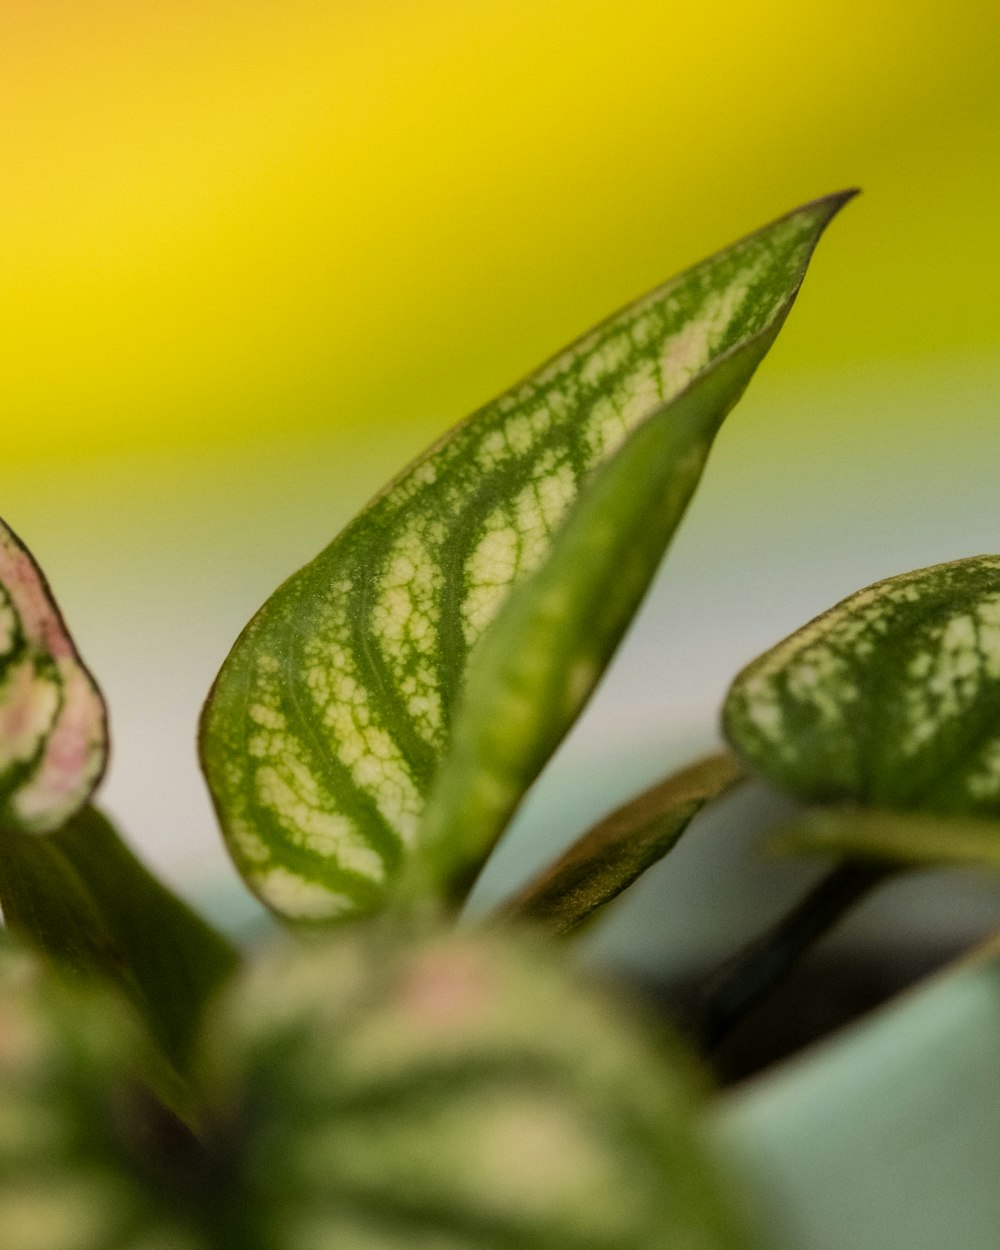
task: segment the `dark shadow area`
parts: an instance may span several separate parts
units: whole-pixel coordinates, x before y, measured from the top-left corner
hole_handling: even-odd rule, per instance
[[[721,1086],[731,1085],[762,1071],[857,1020],[927,976],[949,965],[968,951],[966,946],[940,943],[878,952],[840,948],[809,952],[770,993],[750,1009],[725,1040],[704,1057]],[[651,1002],[688,1036],[697,1035],[700,995],[709,970],[703,976],[669,984],[634,983],[641,997]]]

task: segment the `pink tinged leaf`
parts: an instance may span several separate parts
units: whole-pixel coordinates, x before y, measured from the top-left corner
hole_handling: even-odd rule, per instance
[[[450,1031],[486,1016],[496,988],[486,970],[470,950],[431,950],[418,960],[403,983],[400,994],[401,1004],[413,1028],[426,1031]]]
[[[43,834],[59,828],[86,803],[103,773],[108,753],[106,709],[98,688],[82,663],[41,572],[17,537],[0,521],[0,827]]]

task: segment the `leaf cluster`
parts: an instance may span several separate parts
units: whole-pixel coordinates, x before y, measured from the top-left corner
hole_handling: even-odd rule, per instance
[[[0,898],[10,939],[0,953],[0,1244],[46,1250],[259,1248],[664,1250],[747,1246],[737,1201],[702,1142],[703,1080],[685,1045],[636,1010],[583,984],[558,941],[582,930],[671,848],[700,811],[754,774],[802,800],[802,816],[773,841],[783,851],[831,854],[842,866],[790,919],[723,970],[707,992],[704,1039],[717,1039],[796,955],[862,893],[902,866],[1000,860],[1000,556],[981,556],[896,577],[855,594],[752,663],[733,683],[722,717],[730,748],[689,765],[607,816],[504,904],[487,926],[457,923],[468,893],[520,803],[595,689],[677,529],[720,428],[789,315],[816,242],[849,193],[808,204],[671,280],[610,318],[453,430],[391,483],[330,546],[277,590],[238,638],[207,699],[198,744],[223,835],[244,881],[290,932],[278,950],[250,960],[146,871],[91,800],[107,755],[107,712],[36,563],[15,534],[0,526]]]

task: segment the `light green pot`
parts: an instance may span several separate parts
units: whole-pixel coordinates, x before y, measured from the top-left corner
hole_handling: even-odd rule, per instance
[[[765,1250],[996,1250],[1000,1242],[1000,961],[996,956],[971,961],[932,979],[837,1036],[719,1099],[711,1129],[721,1152],[743,1178]]]

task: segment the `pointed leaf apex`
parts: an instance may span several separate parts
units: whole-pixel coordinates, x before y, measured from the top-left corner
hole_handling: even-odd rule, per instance
[[[248,884],[272,910],[299,923],[325,923],[382,909],[411,868],[456,882],[477,869],[516,803],[586,700],[648,584],[694,489],[714,436],[787,317],[823,228],[850,193],[804,206],[669,280],[611,316],[453,430],[392,482],[318,558],[279,588],[238,640],[214,686],[202,720],[201,759],[229,847]]]

